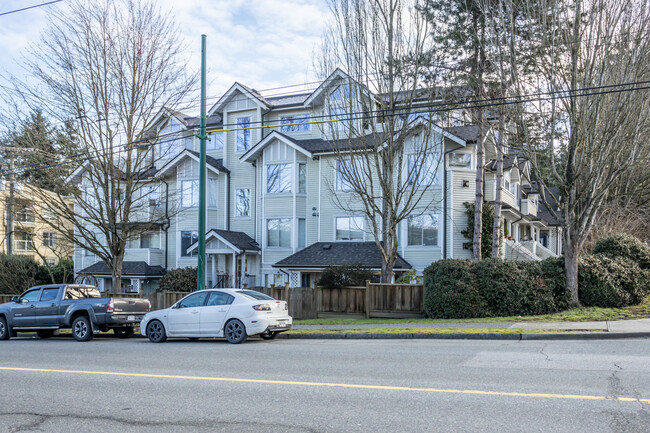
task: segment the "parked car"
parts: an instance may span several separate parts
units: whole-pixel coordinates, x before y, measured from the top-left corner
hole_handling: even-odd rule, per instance
[[[73,337],[78,341],[89,341],[95,334],[113,329],[117,337],[128,338],[134,334],[134,329],[151,308],[150,302],[146,299],[103,297],[97,287],[86,285],[73,285],[62,284],[32,287],[21,295],[13,298],[11,303],[0,304],[0,340],[5,340],[16,336],[17,332],[36,332],[39,337],[44,338],[52,337],[57,329],[71,328]]]
[[[292,319],[289,315],[287,303],[273,298],[257,291],[241,289],[208,289],[192,293],[176,303],[170,308],[151,312],[145,315],[141,323],[141,333],[149,338],[151,342],[158,343],[163,342],[169,337],[183,337],[193,339],[208,337],[224,337],[231,343],[243,343],[249,336],[258,335],[264,339],[273,339],[280,333],[291,329]]]

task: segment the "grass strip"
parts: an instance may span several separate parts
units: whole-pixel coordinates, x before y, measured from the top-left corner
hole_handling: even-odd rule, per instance
[[[336,328],[334,329],[294,329],[287,332],[290,334],[326,334],[330,335],[341,334],[406,334],[430,334],[434,333],[439,334],[450,334],[454,333],[461,334],[480,334],[484,333],[503,334],[542,333],[568,333],[599,332],[599,330],[566,330],[544,329],[501,328],[408,328],[367,328],[345,329]]]

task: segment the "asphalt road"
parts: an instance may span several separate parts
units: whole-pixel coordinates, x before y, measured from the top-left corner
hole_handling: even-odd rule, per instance
[[[45,340],[30,338],[0,341],[0,432],[163,432],[167,431],[202,432],[427,432],[650,432],[650,340],[572,341],[545,342],[523,341],[402,340],[252,340],[242,345],[231,345],[222,341],[172,341],[157,345],[138,338],[126,340],[102,338],[83,344],[64,337]]]

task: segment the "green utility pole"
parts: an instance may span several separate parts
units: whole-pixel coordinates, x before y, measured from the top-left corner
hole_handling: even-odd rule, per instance
[[[201,100],[200,123],[200,151],[199,174],[199,196],[198,239],[198,272],[197,290],[205,289],[205,245],[206,223],[206,137],[206,39],[206,35],[201,35],[202,44],[201,65]]]

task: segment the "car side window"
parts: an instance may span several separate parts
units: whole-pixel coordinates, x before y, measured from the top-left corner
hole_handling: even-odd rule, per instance
[[[40,289],[36,289],[36,290],[29,291],[22,295],[20,299],[21,303],[32,302],[38,301],[41,290]]]
[[[211,292],[210,297],[208,301],[207,306],[230,305],[234,301],[234,297],[226,293],[220,292]]]
[[[202,292],[191,295],[179,302],[178,308],[189,308],[203,306],[206,298],[208,294],[207,292]]]
[[[59,290],[58,288],[45,288],[47,289],[43,289],[40,299],[42,301],[51,301],[56,299],[58,294]]]

